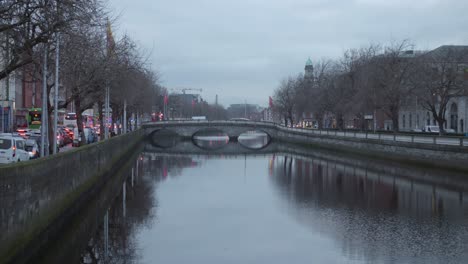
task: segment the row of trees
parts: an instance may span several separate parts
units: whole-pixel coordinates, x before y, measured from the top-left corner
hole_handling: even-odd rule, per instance
[[[82,115],[83,111],[97,104],[102,127],[104,127],[103,109],[106,87],[110,88],[110,102],[113,122],[122,116],[124,100],[127,104],[128,118],[133,113],[151,112],[154,103],[160,92],[157,74],[150,69],[135,42],[130,37],[126,36],[114,41],[105,0],[82,1],[70,0],[5,0],[0,2],[0,35],[3,40],[1,47],[4,55],[0,57],[0,79],[7,78],[12,73],[21,69],[25,69],[25,79],[35,83],[43,79],[44,63],[49,69],[46,73],[48,99],[55,84],[55,54],[58,47],[60,60],[59,87],[65,95],[65,101],[60,102],[59,108],[64,108],[73,103],[77,113],[78,130],[83,134]],[[53,111],[51,102],[47,99],[49,118]],[[54,139],[51,125],[49,125],[49,142]]]
[[[349,117],[363,120],[365,114],[374,113],[381,110],[387,118],[392,120],[394,132],[399,130],[399,113],[407,98],[417,98],[419,107],[430,112],[440,127],[440,131],[444,131],[445,115],[449,101],[453,98],[467,94],[467,84],[464,77],[465,64],[468,60],[468,49],[462,46],[444,46],[428,52],[415,52],[412,44],[407,40],[384,47],[380,45],[370,45],[364,48],[347,50],[338,60],[323,59],[314,65],[312,76],[304,78],[302,74],[284,79],[274,93],[274,109],[284,120],[286,124],[297,122],[305,111],[313,113],[319,127],[323,126],[323,116],[332,116],[338,129],[344,129],[344,118]]]

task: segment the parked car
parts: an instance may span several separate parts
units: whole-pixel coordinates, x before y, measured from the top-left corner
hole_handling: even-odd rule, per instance
[[[57,146],[62,147],[64,146],[64,140],[63,136],[59,130],[56,134]]]
[[[453,129],[445,129],[445,132],[449,134],[454,134],[457,132]]]
[[[29,140],[33,140],[37,143],[39,154],[40,157],[41,143],[41,135],[31,135],[29,138]],[[60,149],[58,144],[57,146],[57,153],[58,153]]]
[[[34,139],[27,139],[25,143],[25,150],[28,152],[30,159],[35,159],[40,157],[40,151],[39,146],[36,140]]]
[[[430,126],[425,126],[424,131],[424,132],[429,133],[438,133],[440,132],[439,127],[440,126],[428,125]]]
[[[72,140],[70,136],[66,131],[64,128],[58,128],[58,131],[61,135],[63,139],[63,145],[68,145],[66,144],[72,143]]]
[[[71,142],[69,143],[72,143],[74,136],[73,128],[65,127],[63,127],[63,130],[67,133],[69,137]]]
[[[14,136],[13,134],[0,134],[0,164],[6,164],[16,162],[26,161],[29,160],[29,155],[25,148],[25,141],[23,138]]]

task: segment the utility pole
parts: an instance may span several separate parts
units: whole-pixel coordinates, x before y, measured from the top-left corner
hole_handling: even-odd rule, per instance
[[[128,100],[124,99],[124,103],[123,120],[123,134],[127,133],[127,101]]]
[[[47,56],[48,58],[47,49],[48,49],[47,44],[44,45],[43,70],[43,75],[42,80],[43,78],[42,97],[42,105],[41,126],[41,157],[44,157],[46,154],[46,129],[47,123],[46,119],[47,111]]]
[[[105,96],[105,118],[104,127],[105,135],[105,139],[109,139],[109,129],[108,125],[109,117],[109,86],[107,83],[106,87]]]
[[[55,65],[55,74],[54,95],[54,113],[53,134],[53,149],[52,153],[55,154],[57,153],[57,138],[58,127],[57,129],[58,121],[58,103],[59,81],[59,63],[60,41],[60,33],[56,31],[55,37],[56,35],[56,44]],[[56,2],[56,6],[57,16],[59,13],[59,0],[57,0]]]
[[[53,148],[53,154],[57,154],[57,140],[55,139],[58,129],[57,130],[58,116],[58,102],[59,82],[59,52],[60,42],[59,37],[60,39],[60,34],[56,32],[56,48],[55,75],[54,105],[54,126],[53,131],[54,135]]]
[[[7,114],[8,125],[6,129],[7,132],[9,132],[10,128],[10,113],[12,110],[10,107],[10,75],[9,73],[6,77],[6,100],[7,106],[9,110]],[[8,63],[9,59],[9,39],[7,35],[6,37],[6,60]],[[2,119],[4,123],[5,114],[4,116],[4,113]]]

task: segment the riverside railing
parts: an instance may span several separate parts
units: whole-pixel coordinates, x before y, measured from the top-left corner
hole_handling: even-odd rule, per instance
[[[271,122],[238,120],[234,121],[229,120],[227,121],[187,120],[166,121],[150,123],[144,124],[147,125],[153,124],[160,125],[172,125],[179,124],[203,126],[204,124],[208,127],[218,125],[225,126],[234,125],[252,127],[264,127],[275,128],[284,131],[289,131],[295,133],[299,132],[304,134],[322,136],[329,136],[339,138],[368,139],[371,140],[390,142],[389,141],[405,143],[412,143],[438,145],[468,147],[468,137],[458,136],[443,136],[432,134],[416,134],[372,132],[340,130],[325,130],[301,128],[295,128],[287,127]]]
[[[313,129],[295,128],[286,127],[278,125],[279,129],[285,130],[293,132],[302,132],[308,134],[323,136],[329,136],[345,138],[363,139],[367,139],[383,141],[388,141],[408,143],[430,144],[434,145],[438,145],[459,146],[464,147],[468,146],[468,137],[456,136],[443,136],[431,134],[426,135],[422,134],[414,134],[392,133],[387,133],[355,131],[324,130]]]

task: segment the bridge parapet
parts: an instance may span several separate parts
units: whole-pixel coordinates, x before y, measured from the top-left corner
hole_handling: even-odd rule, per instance
[[[276,124],[268,122],[240,121],[164,121],[162,122],[157,122],[145,123],[143,126],[146,134],[149,135],[158,130],[165,129],[172,131],[183,137],[191,137],[199,131],[207,129],[216,129],[224,132],[230,137],[236,137],[245,132],[254,130],[258,131],[262,131],[268,134],[272,138],[276,138],[278,130]]]

